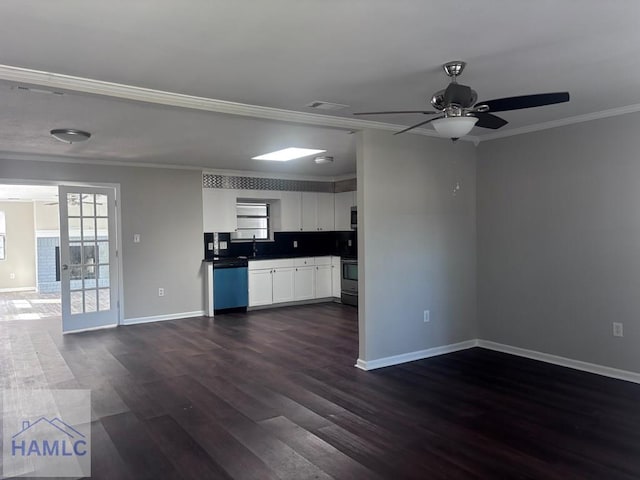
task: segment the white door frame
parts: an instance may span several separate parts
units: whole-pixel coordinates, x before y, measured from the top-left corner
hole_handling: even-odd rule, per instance
[[[115,189],[116,203],[116,233],[117,249],[118,253],[117,258],[117,263],[119,272],[117,289],[118,287],[118,325],[124,325],[124,298],[123,279],[124,275],[122,257],[122,240],[123,242],[122,229],[121,200],[121,189],[119,183],[91,182],[66,181],[62,180],[53,181],[49,180],[25,179],[0,178],[0,184],[17,185],[29,185],[56,186],[64,185],[86,187],[106,187]]]

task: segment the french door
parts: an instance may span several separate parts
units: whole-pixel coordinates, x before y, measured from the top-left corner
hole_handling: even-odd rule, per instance
[[[63,333],[114,325],[118,324],[118,264],[116,256],[117,249],[115,189],[104,187],[81,187],[60,185],[59,190],[61,300]]]

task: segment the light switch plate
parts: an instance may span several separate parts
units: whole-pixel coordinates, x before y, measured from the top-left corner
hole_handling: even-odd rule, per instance
[[[293,242],[293,248],[297,248],[298,247],[298,243],[295,239]]]
[[[139,234],[134,234],[134,238],[133,239],[134,243],[140,243],[141,239],[141,235]]]

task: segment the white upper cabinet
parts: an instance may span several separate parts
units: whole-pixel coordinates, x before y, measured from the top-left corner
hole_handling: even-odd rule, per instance
[[[323,192],[307,192],[244,190],[209,188],[203,188],[203,232],[234,232],[238,229],[236,206],[238,199],[252,200],[263,199],[270,203],[271,207],[270,213],[273,232],[318,231],[347,231],[351,229],[350,222],[350,208],[356,205],[356,192],[327,193]]]
[[[302,228],[303,231],[317,231],[317,194],[314,192],[302,192],[301,196]]]
[[[353,192],[341,192],[335,194],[335,207],[334,211],[335,219],[335,231],[346,231],[351,230],[351,219],[350,215],[352,207],[356,206],[356,192],[352,191]]]
[[[237,218],[236,211],[237,191],[230,189],[221,189],[205,188],[202,191],[203,205],[203,232],[234,232],[237,228]]]
[[[317,193],[317,229],[321,231],[331,231],[335,229],[334,210],[334,193]]]
[[[308,192],[303,192],[301,200],[302,210],[302,231],[330,231],[334,229],[334,193]]]
[[[280,192],[280,228],[276,231],[300,231],[302,228],[301,192]]]

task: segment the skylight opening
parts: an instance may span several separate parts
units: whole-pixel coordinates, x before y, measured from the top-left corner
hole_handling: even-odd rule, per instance
[[[291,147],[261,155],[251,158],[255,160],[280,161],[288,161],[313,155],[326,152],[326,150],[312,149],[294,147]]]

